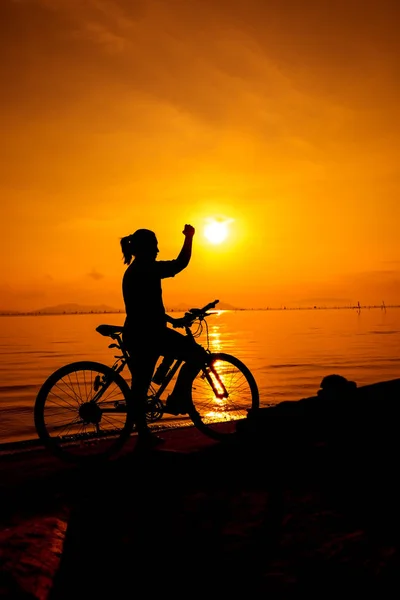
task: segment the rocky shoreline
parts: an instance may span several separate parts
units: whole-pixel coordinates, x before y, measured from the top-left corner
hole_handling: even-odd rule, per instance
[[[193,428],[165,432],[166,445],[144,456],[136,454],[134,435],[122,455],[100,468],[84,471],[57,461],[38,448],[1,457],[0,597],[46,600],[100,597],[125,598],[137,585],[151,593],[196,594],[237,592],[287,594],[300,592],[326,594],[347,590],[399,593],[400,526],[397,472],[400,441],[397,430],[397,403],[400,398],[400,379],[356,389],[342,380],[331,381],[317,396],[259,411],[238,424],[238,440],[230,446],[208,440]]]

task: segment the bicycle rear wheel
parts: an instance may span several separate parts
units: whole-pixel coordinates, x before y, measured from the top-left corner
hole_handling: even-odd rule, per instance
[[[190,417],[197,428],[207,435],[217,440],[223,440],[232,439],[236,431],[236,422],[247,417],[248,411],[259,407],[259,393],[257,383],[247,366],[234,356],[223,353],[212,353],[206,366],[202,368],[192,382],[191,394],[193,407],[189,413]],[[227,391],[226,397],[219,397],[215,392]],[[214,383],[214,389],[211,383],[210,378]]]
[[[44,445],[54,454],[63,459],[77,463],[92,461],[108,457],[120,450],[129,437],[133,427],[133,415],[129,386],[122,376],[109,367],[100,363],[89,361],[81,361],[66,365],[53,373],[43,384],[36,399],[34,409],[34,420],[37,433]]]

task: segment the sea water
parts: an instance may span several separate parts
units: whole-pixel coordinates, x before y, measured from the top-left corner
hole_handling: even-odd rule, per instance
[[[329,374],[336,373],[354,381],[360,386],[381,381],[400,378],[400,308],[381,309],[240,310],[232,311],[218,311],[208,318],[208,331],[205,325],[197,341],[215,351],[229,353],[243,361],[253,374],[259,387],[261,406],[270,406],[285,400],[295,400],[316,395],[323,377]],[[93,360],[113,365],[115,350],[107,347],[112,341],[98,334],[94,329],[101,323],[123,325],[124,313],[34,316],[4,316],[0,318],[0,443],[37,439],[33,418],[33,407],[38,392],[45,379],[56,369],[68,363],[80,360]]]

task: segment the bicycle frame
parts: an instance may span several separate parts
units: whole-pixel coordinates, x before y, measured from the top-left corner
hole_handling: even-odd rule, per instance
[[[212,364],[202,366],[203,376],[208,382],[214,393],[219,399],[227,398],[229,395],[221,378],[214,368]],[[122,356],[116,356],[116,360],[111,368],[119,375],[127,364],[132,377],[132,370],[130,366],[130,358],[124,346],[121,335],[117,334],[109,336],[118,343],[111,344],[108,348],[116,348],[122,352]],[[176,359],[173,365],[169,370],[154,395],[153,399],[159,401],[162,394],[179,369],[183,362],[183,359]],[[189,326],[185,326],[185,334],[195,343],[194,336]],[[109,386],[105,385],[102,391],[104,392]],[[211,354],[208,348],[205,351]],[[106,408],[104,412],[108,410]]]

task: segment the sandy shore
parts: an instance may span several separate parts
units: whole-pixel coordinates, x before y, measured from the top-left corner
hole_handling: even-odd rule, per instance
[[[165,431],[166,445],[144,456],[135,452],[135,435],[122,455],[90,473],[63,464],[40,449],[1,456],[1,509],[0,556],[1,566],[0,597],[54,599],[107,597],[125,598],[139,586],[142,593],[171,593],[175,595],[246,592],[251,597],[268,592],[280,597],[299,592],[327,595],[345,590],[390,592],[393,596],[400,591],[400,505],[397,479],[399,447],[396,404],[400,396],[400,380],[360,389],[349,398],[348,393],[336,392],[333,398],[317,397],[259,412],[240,424],[237,443],[229,446],[210,440],[193,428]]]

